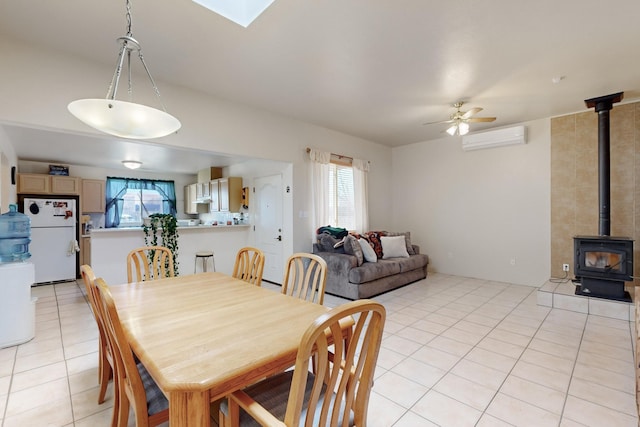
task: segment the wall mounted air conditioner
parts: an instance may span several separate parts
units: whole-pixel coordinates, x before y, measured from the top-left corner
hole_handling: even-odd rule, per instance
[[[483,149],[509,145],[524,144],[526,143],[526,126],[516,126],[512,127],[499,129],[471,134],[466,135],[462,137],[462,147],[464,151]]]

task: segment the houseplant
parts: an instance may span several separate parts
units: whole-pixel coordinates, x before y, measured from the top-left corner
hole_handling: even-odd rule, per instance
[[[179,275],[179,268],[177,259],[178,249],[178,238],[179,236],[176,218],[170,214],[165,214],[155,213],[150,215],[148,223],[145,222],[142,226],[145,236],[145,245],[150,246],[157,246],[159,236],[161,240],[160,245],[166,247],[171,250],[174,265],[175,275]],[[153,258],[153,251],[151,251],[150,258]]]

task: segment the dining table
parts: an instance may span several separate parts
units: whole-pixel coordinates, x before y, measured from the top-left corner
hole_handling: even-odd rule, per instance
[[[121,321],[133,352],[144,365],[169,401],[169,417],[171,427],[210,425],[210,403],[270,375],[283,371],[294,365],[299,343],[305,331],[316,318],[328,311],[327,307],[302,300],[251,284],[219,272],[206,272],[151,281],[109,286]]]

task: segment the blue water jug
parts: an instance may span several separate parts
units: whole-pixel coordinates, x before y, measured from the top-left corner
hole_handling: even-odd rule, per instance
[[[30,234],[30,220],[28,216],[17,211],[17,205],[13,204],[9,206],[9,212],[0,215],[0,262],[15,262],[24,261],[32,256],[29,252]]]

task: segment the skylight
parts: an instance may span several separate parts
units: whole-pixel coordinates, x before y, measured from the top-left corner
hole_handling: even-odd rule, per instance
[[[192,0],[196,3],[246,28],[261,14],[272,4],[274,0]]]

